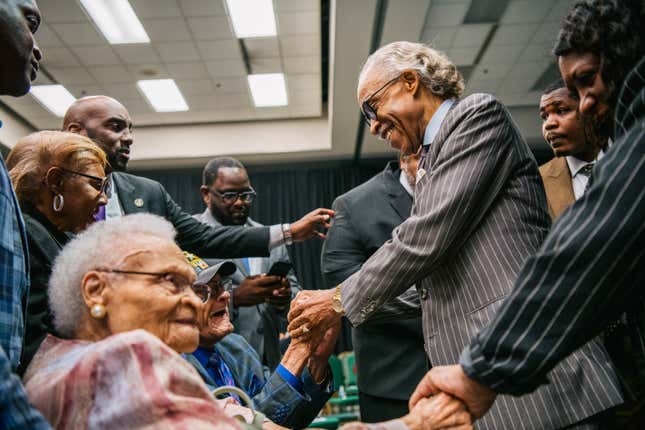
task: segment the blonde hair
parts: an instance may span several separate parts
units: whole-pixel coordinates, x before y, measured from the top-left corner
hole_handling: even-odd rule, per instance
[[[6,159],[10,177],[18,199],[22,202],[36,203],[38,196],[44,185],[43,179],[51,167],[58,166],[70,170],[83,172],[86,167],[93,164],[98,164],[105,169],[107,162],[105,153],[90,139],[84,136],[74,133],[55,131],[41,131],[29,135],[21,139],[11,151]]]
[[[441,52],[434,49],[428,45],[414,42],[398,41],[383,46],[369,56],[362,68],[359,77],[359,88],[368,71],[378,70],[379,76],[386,80],[394,78],[405,70],[414,70],[418,73],[421,83],[435,95],[443,99],[456,98],[461,96],[465,87],[463,77],[454,64]]]

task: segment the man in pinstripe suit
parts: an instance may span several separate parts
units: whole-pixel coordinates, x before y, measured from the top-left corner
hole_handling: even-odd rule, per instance
[[[525,259],[535,251],[546,235],[550,224],[543,188],[534,158],[503,105],[490,95],[478,93],[458,100],[463,88],[463,80],[452,63],[440,53],[419,43],[395,42],[381,48],[368,58],[359,78],[358,98],[371,130],[403,153],[422,152],[412,215],[364,265],[361,270],[333,290],[301,293],[292,305],[290,331],[293,336],[308,336],[315,340],[344,313],[354,325],[362,324],[378,308],[414,283],[420,290],[426,352],[433,364],[455,363],[467,341],[491,320],[507,295]],[[622,401],[614,371],[609,364],[605,349],[596,341],[591,341],[554,370],[551,384],[522,399],[502,395],[491,412],[479,424],[479,429],[553,429],[576,425],[591,429],[584,421]]]
[[[628,423],[608,423],[608,427],[642,429],[645,422],[643,362],[645,355],[644,335],[645,283],[645,110],[645,45],[642,4],[638,1],[590,0],[577,2],[565,17],[554,49],[566,86],[579,97],[579,112],[597,132],[613,135],[614,143],[594,169],[593,185],[558,220],[540,249],[527,260],[505,305],[487,327],[479,332],[463,352],[459,365],[434,368],[424,379],[411,399],[411,405],[419,398],[441,390],[462,398],[476,417],[485,413],[498,393],[524,394],[547,382],[548,372],[572,351],[603,331],[624,312],[626,341],[620,368],[630,376],[623,381],[635,407]]]

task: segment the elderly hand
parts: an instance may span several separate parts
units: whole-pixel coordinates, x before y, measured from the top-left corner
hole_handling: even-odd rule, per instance
[[[253,306],[260,303],[263,303],[272,297],[274,291],[281,288],[281,278],[277,276],[257,275],[247,277],[238,287],[233,289],[233,304],[237,307]]]
[[[424,377],[418,385],[411,397],[409,403],[411,411],[418,402],[430,395],[443,392],[453,395],[463,401],[474,418],[478,418],[485,414],[492,405],[496,397],[496,393],[467,376],[460,365],[453,365],[449,366],[441,366],[433,367]]]
[[[408,415],[402,417],[402,421],[412,430],[461,429],[472,429],[471,418],[470,414],[466,410],[464,404],[453,397],[443,393],[427,398],[423,398],[418,401],[415,406]]]
[[[335,311],[332,306],[332,300],[335,290],[330,288],[330,290],[300,291],[292,302],[290,311],[288,315],[289,324],[288,329],[290,335],[292,339],[301,337],[315,345],[319,343],[323,338],[328,329],[336,325],[340,325],[341,319],[341,315]]]
[[[280,310],[284,310],[288,307],[291,300],[292,294],[290,283],[287,277],[281,278],[280,288],[274,289],[271,296],[267,297],[266,302]]]
[[[325,334],[322,340],[314,349],[308,362],[308,369],[314,381],[319,384],[323,383],[327,379],[328,373],[332,371],[329,366],[328,361],[334,350],[340,332],[341,326],[340,324],[331,327]]]
[[[291,224],[291,234],[293,242],[300,242],[315,237],[326,238],[325,234],[317,230],[321,227],[327,229],[331,226],[329,222],[330,218],[334,216],[334,211],[329,209],[319,208],[302,217],[301,219]]]

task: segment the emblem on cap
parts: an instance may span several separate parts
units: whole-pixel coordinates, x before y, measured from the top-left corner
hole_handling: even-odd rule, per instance
[[[139,207],[143,207],[144,203],[143,199],[139,198],[138,198],[134,200],[134,202],[135,206]]]

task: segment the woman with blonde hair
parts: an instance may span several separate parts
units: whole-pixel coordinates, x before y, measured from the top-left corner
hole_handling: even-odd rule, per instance
[[[93,222],[99,207],[107,203],[105,167],[107,163],[105,153],[88,138],[77,134],[54,131],[42,131],[27,136],[19,141],[7,157],[10,177],[20,204],[25,222],[28,240],[30,267],[30,291],[28,301],[28,317],[26,323],[25,341],[19,371],[22,373],[48,332],[52,331],[51,318],[47,301],[47,286],[54,259],[73,234],[82,231]]]

